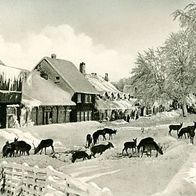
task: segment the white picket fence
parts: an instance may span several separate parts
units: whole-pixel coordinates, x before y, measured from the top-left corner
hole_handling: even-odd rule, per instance
[[[106,187],[102,189],[94,183],[90,182],[91,183],[82,182],[79,180],[63,173],[57,171],[50,166],[46,168],[39,168],[38,166],[30,167],[27,163],[20,164],[12,163],[8,163],[5,161],[0,164],[1,176],[1,189],[5,191],[3,195],[10,196],[8,195],[17,196],[92,196],[112,196],[112,192]]]

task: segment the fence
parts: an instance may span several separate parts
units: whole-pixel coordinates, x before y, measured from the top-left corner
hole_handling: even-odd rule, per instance
[[[10,196],[8,195],[17,196],[92,196],[112,196],[110,189],[106,188],[101,189],[94,183],[88,183],[82,182],[75,178],[73,178],[61,172],[57,171],[50,166],[46,168],[40,168],[37,166],[32,167],[25,163],[24,164],[8,163],[5,161],[0,164],[1,174],[0,172],[1,178],[1,191],[3,195]]]

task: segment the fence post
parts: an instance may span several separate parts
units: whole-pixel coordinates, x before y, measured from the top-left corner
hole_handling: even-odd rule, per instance
[[[28,176],[27,168],[30,166],[26,163],[23,163],[22,166],[22,188],[21,192],[24,193],[28,192],[27,191],[28,185],[26,183],[26,176]]]
[[[40,187],[37,186],[37,179],[38,181],[37,175],[39,168],[36,164],[33,168],[33,172],[34,184],[32,188],[33,188],[34,194],[35,192],[37,196],[38,193],[39,195],[41,191]]]
[[[6,185],[6,181],[5,170],[5,166],[7,163],[8,162],[4,161],[0,164],[1,170],[1,178],[2,182],[1,189],[0,190],[2,194],[5,193],[6,189],[5,190]]]

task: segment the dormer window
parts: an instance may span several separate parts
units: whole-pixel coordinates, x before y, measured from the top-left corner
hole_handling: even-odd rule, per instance
[[[40,76],[46,80],[48,80],[48,75],[46,73],[42,72],[41,71]]]

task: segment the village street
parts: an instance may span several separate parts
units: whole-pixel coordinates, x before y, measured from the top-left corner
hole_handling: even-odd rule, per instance
[[[160,115],[147,119],[140,119],[136,122],[128,123],[121,121],[108,124],[95,122],[86,122],[62,124],[57,124],[33,127],[27,127],[20,131],[20,129],[9,129],[0,131],[1,144],[5,143],[5,141],[17,137],[30,143],[34,142],[36,144],[41,139],[48,137],[54,139],[55,143],[56,159],[46,155],[33,155],[33,148],[29,156],[24,156],[12,158],[4,158],[0,160],[13,161],[21,164],[25,162],[32,166],[37,165],[40,167],[46,167],[50,165],[57,170],[65,173],[84,182],[94,182],[100,187],[108,187],[115,196],[122,195],[145,196],[152,195],[158,192],[166,191],[165,195],[180,195],[181,192],[185,194],[193,195],[196,186],[184,180],[188,175],[189,169],[193,167],[196,156],[195,144],[191,145],[187,139],[178,140],[175,132],[172,133],[173,137],[168,135],[168,121],[173,121],[177,122],[182,119],[174,112]],[[108,150],[101,155],[97,155],[97,158],[83,161],[82,159],[78,160],[74,163],[71,163],[71,154],[65,153],[71,150],[84,149],[85,141],[85,135],[104,126],[108,126],[113,128],[117,128],[118,132],[111,141],[114,145],[113,149]],[[156,157],[154,153],[152,157],[143,156],[142,159],[135,154],[132,156],[122,156],[122,149],[125,141],[130,141],[134,138],[141,139],[148,136],[153,137],[157,143],[163,147],[164,154]],[[191,120],[196,117],[193,115],[186,119],[185,125],[191,124]],[[143,125],[148,121],[149,124],[144,128],[144,132],[141,131],[141,125]],[[175,187],[167,187],[172,183],[178,183]],[[100,137],[99,143],[108,143]],[[153,119],[154,125],[149,126]],[[46,152],[50,155],[50,149]],[[162,193],[157,195],[162,195]]]

